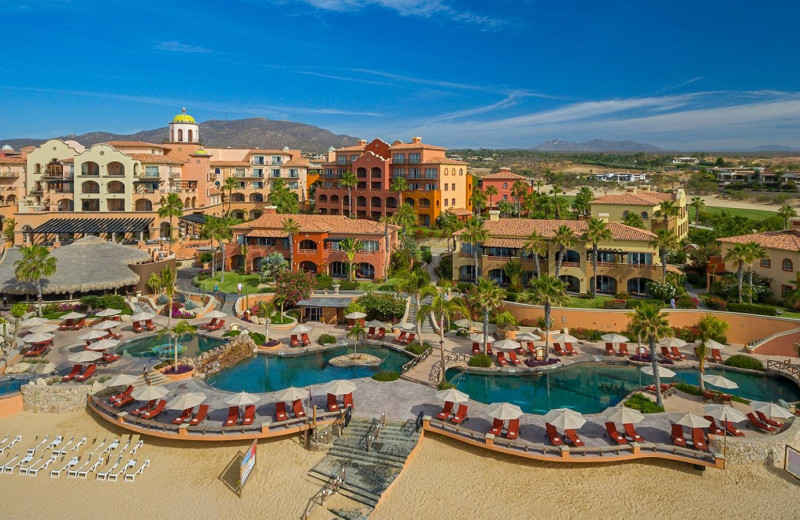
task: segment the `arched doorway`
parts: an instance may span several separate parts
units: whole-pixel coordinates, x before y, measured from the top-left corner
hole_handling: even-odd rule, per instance
[[[617,290],[617,284],[615,278],[609,276],[603,275],[598,275],[596,278],[596,292],[604,294],[616,294]],[[590,279],[590,285],[592,282]],[[591,290],[591,284],[590,287]]]
[[[636,296],[649,296],[649,285],[651,281],[645,278],[632,278],[627,282],[628,290],[628,294]]]
[[[365,262],[357,263],[355,276],[359,278],[365,278],[374,279],[375,275],[375,269],[373,265]]]
[[[572,293],[580,293],[580,281],[577,277],[569,275],[562,275],[558,278],[567,284],[566,291]]]
[[[159,227],[160,233],[160,237],[166,239],[170,238],[170,226],[169,222],[162,222]]]
[[[346,263],[339,261],[335,261],[330,263],[329,268],[329,273],[331,277],[338,278],[345,278],[348,276],[347,267]]]
[[[315,273],[317,272],[317,267],[315,263],[307,260],[302,262],[299,265],[299,269],[306,272]]]
[[[495,283],[501,285],[508,285],[511,281],[507,274],[506,274],[504,269],[491,269],[488,274],[489,278]]]

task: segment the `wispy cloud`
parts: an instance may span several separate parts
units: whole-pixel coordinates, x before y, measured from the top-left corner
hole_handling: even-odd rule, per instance
[[[172,40],[174,41],[167,41],[157,42],[156,49],[161,51],[194,54],[206,54],[211,53],[211,50],[200,46],[185,43]]]

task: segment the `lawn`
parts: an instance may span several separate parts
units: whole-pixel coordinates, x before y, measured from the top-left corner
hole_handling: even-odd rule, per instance
[[[599,309],[603,308],[603,301],[614,298],[611,296],[598,294],[596,299],[587,299],[575,297],[570,297],[566,307],[574,308],[595,309]]]
[[[725,211],[734,216],[741,216],[756,220],[763,220],[777,214],[777,212],[763,210],[740,208],[716,207],[707,206],[701,211],[703,212],[712,215]],[[689,207],[690,220],[693,224],[695,220],[695,211],[693,207]]]
[[[219,290],[228,293],[237,293],[237,285],[240,281],[249,293],[257,292],[260,281],[260,274],[252,274],[244,275],[234,272],[224,272],[224,282],[219,282],[220,278],[220,274],[207,278],[199,283],[201,288],[208,292],[213,291],[215,283],[219,284]]]

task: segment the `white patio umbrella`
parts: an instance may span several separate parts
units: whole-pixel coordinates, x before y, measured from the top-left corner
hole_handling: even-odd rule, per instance
[[[242,391],[242,392],[235,394],[226,400],[225,403],[234,406],[243,406],[256,403],[259,399],[255,396]]]
[[[691,413],[684,413],[686,414],[681,414],[676,417],[673,422],[682,426],[686,426],[692,428],[706,428],[710,426],[710,422],[702,417]]]
[[[721,421],[728,421],[738,423],[747,420],[746,416],[743,412],[728,405],[712,404],[704,405],[704,412],[705,414]]]
[[[95,330],[109,330],[116,327],[121,325],[121,323],[116,321],[110,320],[105,320],[91,327]]]
[[[118,309],[108,308],[95,313],[94,315],[98,317],[109,317],[118,315],[122,312]]]
[[[298,334],[307,333],[311,331],[312,330],[311,328],[304,325],[297,325],[297,326],[293,328],[290,332],[292,334]]]
[[[610,333],[601,336],[601,339],[606,342],[613,343],[625,343],[630,341],[628,337],[618,334],[614,333]]]
[[[132,385],[140,380],[140,377],[135,376],[126,374],[120,374],[111,378],[104,383],[106,387],[126,387]]]
[[[550,424],[559,429],[576,429],[581,427],[586,421],[580,413],[570,409],[562,408],[550,410],[544,417],[545,421]]]
[[[365,313],[359,311],[355,311],[350,313],[346,315],[345,316],[346,319],[361,319],[366,317]]]
[[[469,319],[463,318],[465,319],[460,319],[455,321],[454,323],[457,327],[464,328],[468,328],[475,327],[476,323]]]
[[[517,350],[515,349],[521,348],[521,344],[517,342],[512,340],[504,339],[496,342],[492,342],[492,348],[494,349],[508,351]]]
[[[574,343],[579,341],[579,339],[571,335],[562,333],[558,333],[550,337],[552,342],[563,343]]]
[[[708,339],[710,340],[705,341],[705,344],[706,348],[713,349],[723,350],[728,346],[723,344],[722,344],[712,339]]]
[[[524,332],[516,335],[516,339],[519,341],[536,341],[541,340],[541,336],[534,334],[530,332]]]
[[[322,392],[327,394],[340,395],[344,395],[352,392],[356,390],[356,385],[350,381],[346,380],[334,380],[327,384],[322,387]]]
[[[309,394],[308,390],[303,389],[294,387],[289,387],[277,395],[277,399],[280,401],[294,401],[307,398]]]
[[[414,323],[406,322],[396,326],[401,330],[409,332],[413,332],[416,331],[416,327]]]
[[[24,337],[24,343],[38,343],[47,341],[53,339],[54,335],[50,333],[45,333],[37,332]]]
[[[609,408],[604,412],[605,420],[609,422],[614,422],[624,424],[633,424],[641,422],[644,418],[643,414],[637,410],[623,406]]]
[[[92,340],[106,337],[108,334],[107,332],[100,330],[90,330],[90,331],[78,337],[81,340]]]
[[[386,328],[386,323],[383,322],[378,320],[371,320],[364,325],[367,327],[382,328]]]
[[[171,401],[167,403],[166,408],[172,410],[183,410],[194,407],[202,403],[206,400],[206,395],[198,392],[189,392],[178,396]]]
[[[38,317],[33,317],[28,319],[21,322],[19,327],[25,328],[29,328],[48,323],[50,322],[46,319]]]
[[[770,418],[789,418],[793,416],[789,411],[782,407],[773,403],[761,402],[751,402],[751,404],[755,410],[762,413]]]
[[[159,386],[154,386],[146,385],[133,390],[131,396],[135,399],[141,401],[149,401],[162,398],[170,392],[166,388]]]
[[[738,388],[739,385],[733,381],[729,379],[719,375],[704,375],[703,378],[704,382],[716,387],[726,389],[733,389]]]
[[[205,315],[204,314],[204,318],[211,318],[211,319],[215,318],[220,319],[218,318],[223,318],[228,316],[227,314],[218,310],[215,310]],[[151,319],[149,318],[144,318],[147,319]]]
[[[659,346],[662,346],[670,348],[673,347],[677,347],[679,348],[687,345],[687,342],[678,338],[670,337],[672,338],[664,338],[659,342]]]
[[[102,357],[102,353],[89,350],[84,350],[68,356],[68,360],[74,363],[90,363],[99,359]]]
[[[90,350],[100,351],[104,351],[108,349],[113,348],[119,345],[120,341],[113,339],[102,339],[90,345]]]
[[[459,403],[468,401],[470,395],[453,388],[443,390],[439,391],[435,394],[436,398],[442,401],[447,402]]]
[[[44,323],[46,324],[39,325],[31,329],[33,333],[48,333],[56,331],[59,329],[59,326],[54,324],[48,323]]]
[[[66,320],[71,320],[80,319],[86,317],[86,315],[78,312],[73,311],[61,316],[61,319]]]
[[[130,317],[133,322],[137,322],[149,320],[155,318],[155,314],[154,314],[147,312],[141,312],[134,314]]]
[[[484,335],[482,334],[474,334],[470,336],[469,335],[469,339],[474,342],[477,342],[482,343],[484,340]],[[493,336],[489,335],[487,336],[486,337],[486,342],[494,344],[496,340]]]
[[[676,376],[675,372],[667,368],[659,366],[659,377],[670,378]],[[653,376],[653,369],[651,365],[648,365],[641,368],[641,372],[648,375]]]
[[[523,415],[523,413],[519,406],[504,402],[491,404],[487,410],[487,414],[491,417],[498,419],[505,420],[517,419]]]

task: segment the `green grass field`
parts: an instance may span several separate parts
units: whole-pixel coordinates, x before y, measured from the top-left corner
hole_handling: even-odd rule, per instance
[[[207,292],[213,291],[215,282],[219,284],[219,290],[223,292],[232,293],[237,293],[237,285],[240,281],[247,289],[250,294],[255,293],[259,285],[259,280],[260,276],[256,274],[241,275],[235,272],[226,272],[224,274],[224,282],[219,283],[220,276],[219,272],[215,277],[210,277],[200,282],[202,288]]]
[[[725,211],[734,216],[741,216],[756,220],[763,220],[777,214],[777,212],[771,211],[752,209],[737,208],[717,207],[706,206],[702,211],[708,214],[713,215]],[[695,209],[689,206],[690,220],[693,224],[695,220]]]

